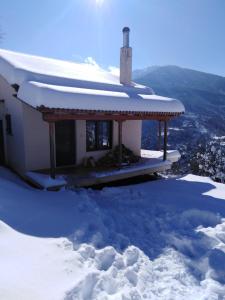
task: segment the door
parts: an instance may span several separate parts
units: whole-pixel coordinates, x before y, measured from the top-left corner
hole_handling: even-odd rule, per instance
[[[0,165],[4,165],[5,163],[5,156],[4,145],[4,141],[3,126],[3,122],[4,121],[0,120]]]
[[[73,165],[75,164],[75,122],[72,120],[68,120],[64,121],[60,121],[55,123],[55,134],[56,156],[56,167]]]

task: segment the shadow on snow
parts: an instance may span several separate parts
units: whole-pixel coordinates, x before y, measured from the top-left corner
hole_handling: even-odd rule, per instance
[[[215,188],[212,183],[193,182],[174,179],[154,181],[133,186],[114,188],[106,188],[100,191],[82,189],[75,191],[47,192],[33,189],[17,181],[12,182],[5,176],[1,180],[0,219],[16,230],[25,234],[42,237],[68,237],[74,244],[75,249],[80,243],[93,243],[98,249],[110,245],[120,252],[124,251],[129,245],[134,245],[143,251],[151,260],[157,258],[167,247],[172,247],[189,258],[194,262],[207,255],[211,266],[219,272],[221,267],[225,262],[225,254],[218,249],[212,250],[215,241],[203,233],[195,230],[199,227],[215,227],[225,215],[225,201],[203,194]],[[193,268],[192,273],[200,278],[202,273],[191,263],[188,268]]]

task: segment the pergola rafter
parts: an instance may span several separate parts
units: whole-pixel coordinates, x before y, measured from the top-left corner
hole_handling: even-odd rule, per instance
[[[63,120],[117,120],[115,121],[124,120],[150,120],[167,121],[174,118],[179,116],[182,113],[172,112],[144,112],[122,111],[123,112],[117,111],[113,111],[87,110],[66,109],[58,108],[49,108],[41,106],[37,109],[43,114],[43,120],[49,122],[55,122]]]

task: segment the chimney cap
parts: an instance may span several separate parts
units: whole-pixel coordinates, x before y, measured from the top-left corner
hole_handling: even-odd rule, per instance
[[[128,27],[124,27],[123,30],[123,32],[130,32],[130,28]]]

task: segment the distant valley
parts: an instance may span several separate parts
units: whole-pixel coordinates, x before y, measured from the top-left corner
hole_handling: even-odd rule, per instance
[[[185,115],[169,123],[169,149],[179,149],[182,154],[182,158],[179,163],[174,168],[174,173],[182,173],[191,172],[196,174],[210,176],[215,180],[224,182],[225,178],[225,77],[215,75],[174,66],[154,66],[141,70],[137,70],[133,72],[133,79],[137,82],[152,87],[156,94],[180,99],[184,104],[186,111]],[[157,126],[156,122],[146,121],[143,126],[142,148],[155,148],[156,144]]]

